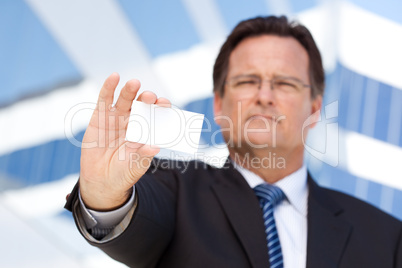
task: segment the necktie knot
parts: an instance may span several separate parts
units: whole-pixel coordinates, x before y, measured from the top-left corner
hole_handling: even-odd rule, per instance
[[[279,187],[265,183],[263,184],[258,185],[253,189],[260,202],[264,203],[268,203],[272,205],[274,207],[282,201],[285,197],[285,196],[283,192]]]

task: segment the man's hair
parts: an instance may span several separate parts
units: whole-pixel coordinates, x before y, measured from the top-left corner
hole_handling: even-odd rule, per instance
[[[311,97],[314,98],[319,95],[323,95],[325,84],[325,79],[321,56],[316,44],[309,30],[304,26],[294,21],[290,22],[288,20],[285,16],[275,17],[277,16],[270,16],[266,17],[258,17],[242,21],[235,27],[221,48],[214,65],[213,74],[214,87],[213,91],[218,93],[222,97],[224,93],[224,86],[228,71],[229,59],[231,53],[241,41],[247,38],[264,35],[274,35],[282,37],[293,37],[306,49],[309,59],[309,75],[311,86]]]

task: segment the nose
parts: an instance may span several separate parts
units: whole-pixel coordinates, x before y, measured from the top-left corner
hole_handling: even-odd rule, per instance
[[[275,94],[273,88],[272,81],[270,80],[262,80],[259,88],[258,95],[258,102],[263,105],[274,105],[275,103]]]

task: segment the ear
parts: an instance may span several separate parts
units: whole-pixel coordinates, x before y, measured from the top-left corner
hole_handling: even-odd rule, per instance
[[[214,119],[217,124],[220,125],[220,121],[219,119],[222,114],[222,98],[218,92],[215,92],[214,97]]]
[[[311,113],[311,118],[313,123],[308,126],[311,128],[315,127],[316,123],[320,120],[320,111],[322,107],[322,95],[318,95],[312,100]]]

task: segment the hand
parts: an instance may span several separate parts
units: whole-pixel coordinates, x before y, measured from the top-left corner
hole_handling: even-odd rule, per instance
[[[80,187],[81,196],[85,204],[88,208],[100,211],[105,211],[114,209],[124,204],[130,195],[132,187],[142,176],[147,171],[154,156],[160,151],[158,147],[125,141],[125,137],[132,103],[135,98],[140,87],[140,83],[137,79],[128,81],[121,91],[115,106],[112,106],[114,93],[120,79],[118,73],[114,73],[106,79],[100,92],[98,102],[87,129],[84,135],[81,152]],[[153,93],[148,91],[141,94],[137,100],[150,104],[155,104],[167,107],[171,106],[169,100],[163,98],[159,98]]]

